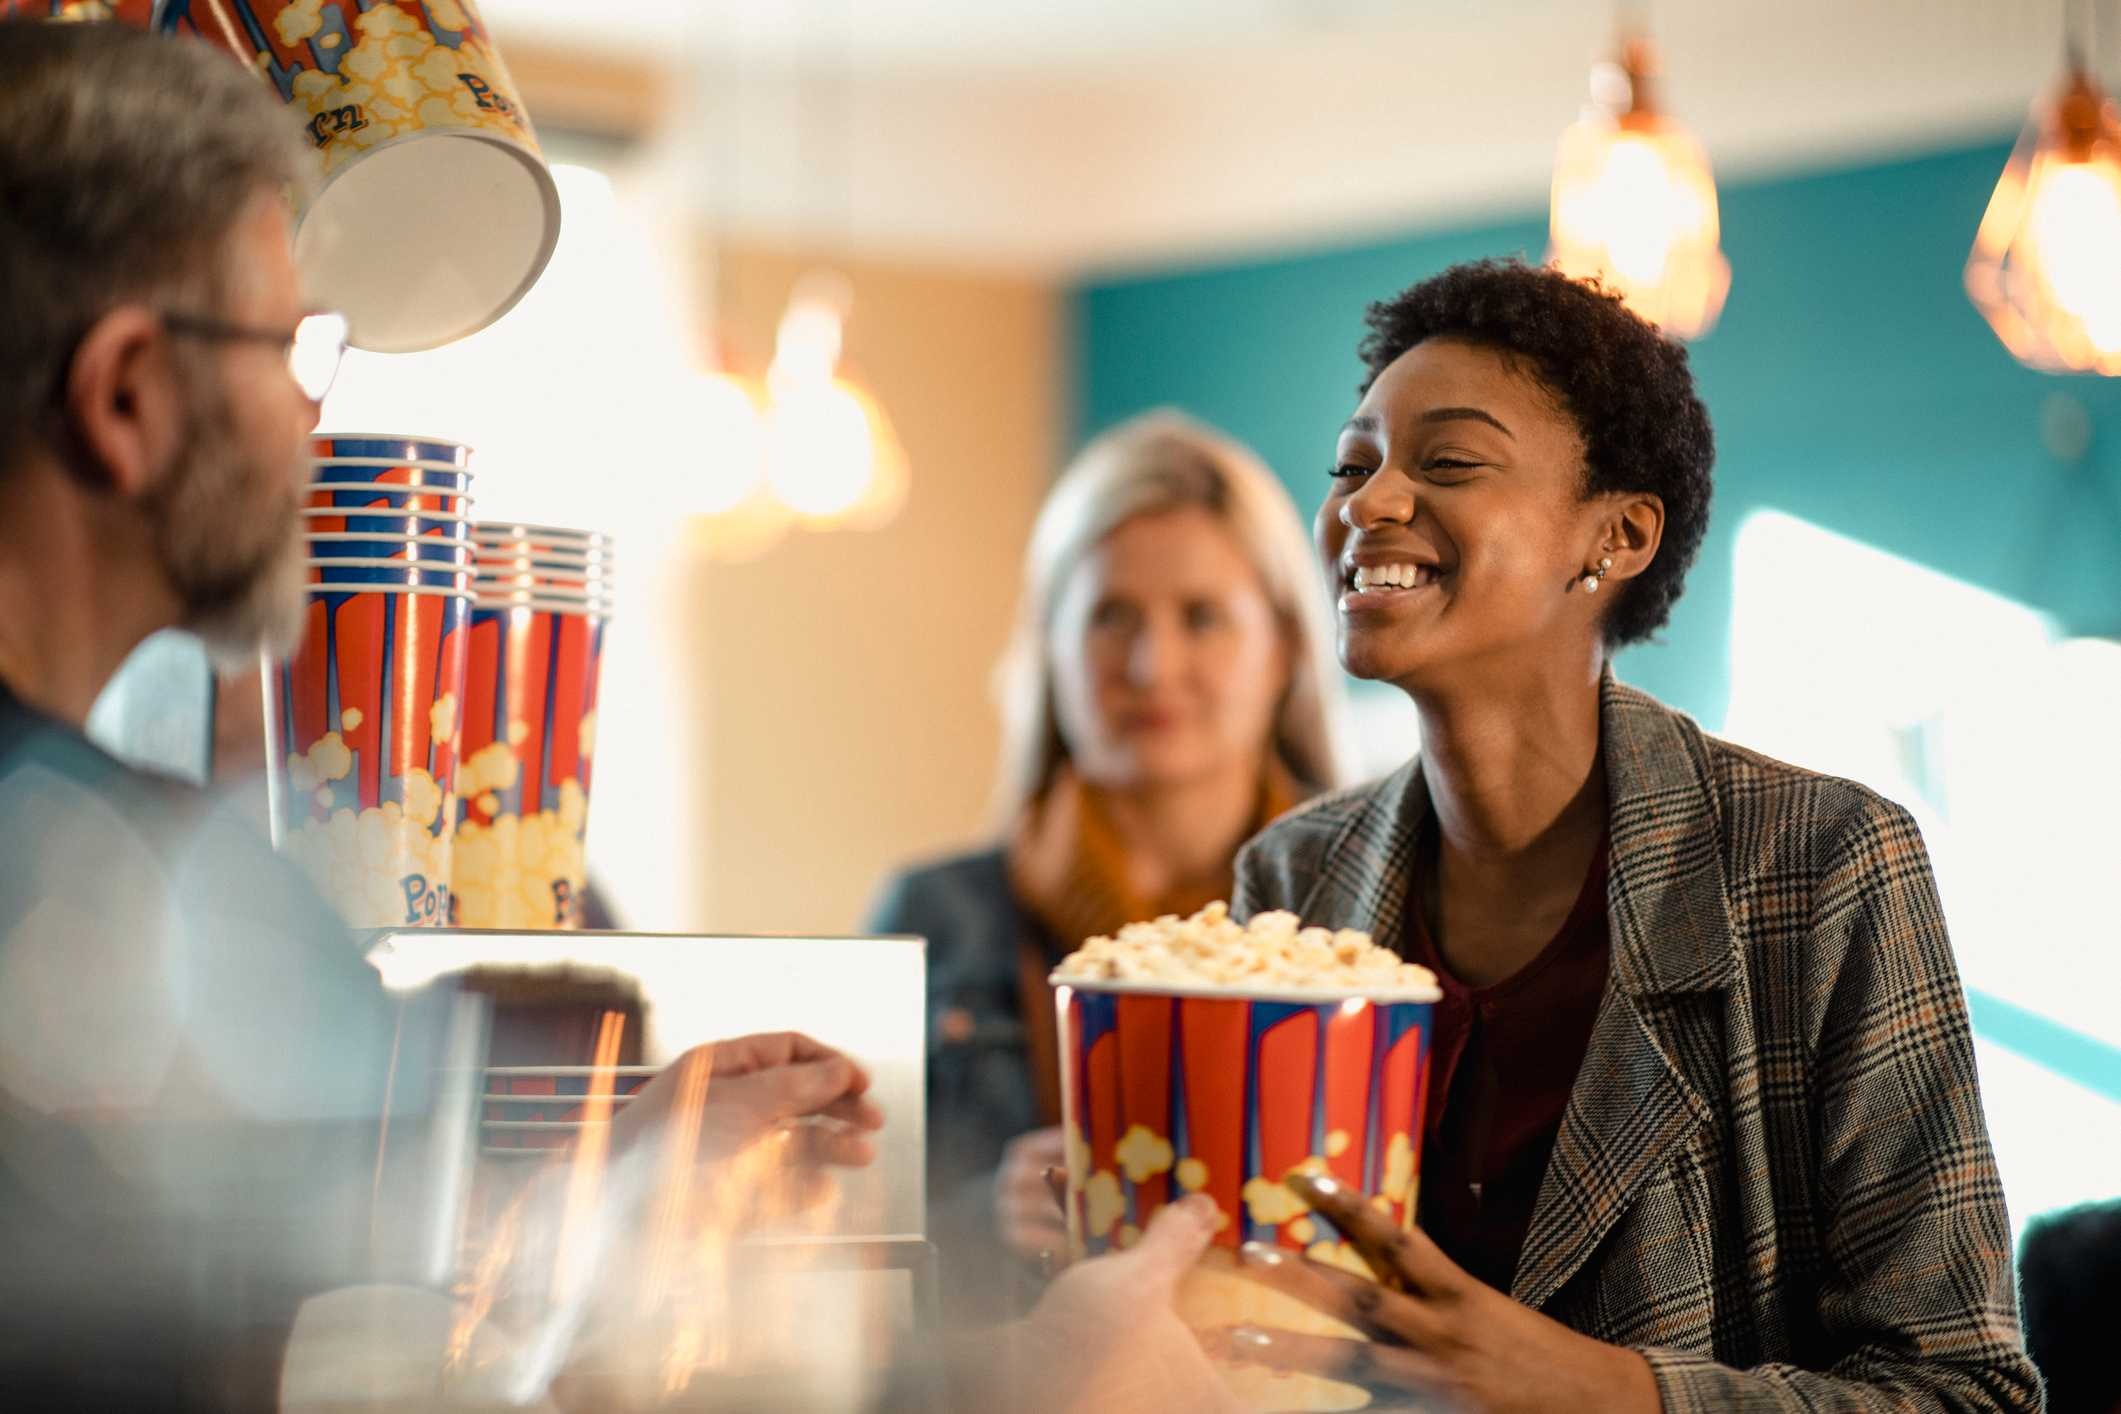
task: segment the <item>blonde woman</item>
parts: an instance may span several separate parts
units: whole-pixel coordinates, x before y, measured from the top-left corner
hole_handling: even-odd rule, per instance
[[[1229,894],[1237,847],[1289,807],[1342,781],[1341,690],[1321,586],[1305,532],[1287,493],[1252,453],[1192,420],[1163,411],[1132,420],[1092,442],[1054,486],[1033,529],[1017,631],[1000,673],[1006,723],[999,804],[1002,838],[987,848],[914,869],[892,880],[870,926],[928,938],[930,1014],[928,1124],[930,1227],[968,1300],[991,1301],[999,1247],[1031,1261],[1062,1246],[1065,1234],[1041,1174],[1062,1156],[1048,969],[1083,939],[1142,917],[1190,910]]]

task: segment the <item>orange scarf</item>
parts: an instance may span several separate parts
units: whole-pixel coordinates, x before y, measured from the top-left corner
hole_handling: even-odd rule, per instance
[[[1234,882],[1230,859],[1200,876],[1176,880],[1155,897],[1138,894],[1129,877],[1124,847],[1101,792],[1063,765],[1046,791],[1027,808],[1008,840],[1007,861],[1012,893],[1066,954],[1088,937],[1114,934],[1126,924],[1167,914],[1188,915],[1212,901],[1229,898]],[[1059,1123],[1060,1110],[1054,1011],[1047,976],[1059,956],[1044,956],[1028,939],[1019,954],[1019,992],[1034,1076],[1046,1124]],[[1255,832],[1301,802],[1306,792],[1278,760],[1270,760],[1262,781]]]

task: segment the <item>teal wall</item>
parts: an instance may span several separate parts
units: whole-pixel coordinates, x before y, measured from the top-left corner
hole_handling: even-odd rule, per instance
[[[2002,143],[1892,163],[1723,187],[1724,242],[1735,276],[1722,322],[1692,353],[1718,437],[1715,516],[1686,593],[1660,639],[1623,655],[1622,674],[1714,726],[1725,711],[1734,534],[1749,511],[1776,508],[2051,612],[2073,632],[2121,632],[2121,380],[2035,374],[2015,364],[1965,298],[1960,275],[1973,232],[2009,150]],[[1320,503],[1337,428],[1353,407],[1362,307],[1458,260],[1544,251],[1544,211],[1518,220],[1278,258],[1102,278],[1073,292],[1079,437],[1148,407],[1174,403],[1252,443],[1287,482],[1307,515]],[[2067,468],[2044,449],[2042,404],[2059,391],[2081,403],[2095,427],[2088,468]]]

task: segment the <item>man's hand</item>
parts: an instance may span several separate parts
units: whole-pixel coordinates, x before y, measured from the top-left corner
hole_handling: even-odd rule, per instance
[[[1157,1211],[1133,1249],[1077,1264],[1058,1277],[1017,1333],[1013,1407],[1046,1411],[1156,1411],[1160,1414],[1227,1414],[1240,1408],[1198,1342],[1176,1313],[1174,1299],[1178,1282],[1202,1256],[1214,1234],[1217,1211],[1211,1199],[1196,1195]]]
[[[1402,1230],[1356,1192],[1325,1176],[1291,1174],[1284,1182],[1334,1225],[1380,1278],[1376,1283],[1279,1249],[1248,1243],[1239,1253],[1247,1273],[1368,1334],[1368,1342],[1244,1326],[1221,1332],[1212,1343],[1227,1357],[1371,1387],[1453,1396],[1485,1414],[1562,1409],[1657,1412],[1661,1404],[1651,1371],[1640,1354],[1588,1338],[1512,1300],[1459,1268],[1420,1230]]]
[[[996,1225],[1003,1243],[1019,1256],[1029,1259],[1064,1254],[1068,1245],[1064,1209],[1057,1205],[1046,1177],[1048,1170],[1065,1162],[1065,1130],[1057,1126],[1021,1134],[1007,1146],[995,1180]]]
[[[778,1128],[793,1126],[796,1162],[858,1168],[874,1161],[874,1145],[866,1136],[883,1126],[883,1114],[865,1097],[871,1077],[851,1058],[799,1033],[783,1032],[749,1036],[697,1047],[680,1057],[618,1113],[613,1139],[622,1146],[685,1119],[677,1111],[698,1106],[696,1154],[702,1162],[725,1159]]]

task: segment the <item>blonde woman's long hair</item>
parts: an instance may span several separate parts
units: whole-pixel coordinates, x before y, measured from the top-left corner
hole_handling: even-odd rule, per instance
[[[1290,644],[1290,680],[1277,712],[1271,749],[1306,793],[1335,788],[1349,780],[1343,683],[1332,644],[1326,599],[1304,524],[1286,490],[1252,451],[1172,409],[1136,416],[1092,441],[1055,482],[1032,529],[1016,626],[996,676],[1004,723],[996,802],[998,821],[1006,827],[1046,790],[1069,753],[1058,729],[1048,642],[1054,603],[1069,573],[1103,539],[1129,520],[1191,507],[1208,511],[1221,521],[1257,572]]]

